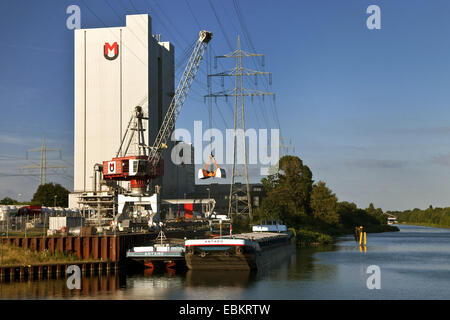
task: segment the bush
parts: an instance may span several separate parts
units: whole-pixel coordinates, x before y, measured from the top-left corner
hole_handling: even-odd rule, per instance
[[[333,243],[333,238],[329,235],[323,233],[302,229],[298,229],[297,231],[296,229],[297,240],[297,244],[300,246],[324,245]]]

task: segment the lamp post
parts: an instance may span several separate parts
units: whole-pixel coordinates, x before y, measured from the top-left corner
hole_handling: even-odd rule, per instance
[[[54,206],[56,209],[56,203],[57,195],[54,195]]]

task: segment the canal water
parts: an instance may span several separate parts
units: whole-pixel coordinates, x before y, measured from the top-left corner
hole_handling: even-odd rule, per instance
[[[399,225],[400,232],[367,234],[367,250],[361,250],[352,236],[343,237],[333,246],[317,249],[298,249],[289,257],[270,269],[255,273],[243,272],[217,272],[187,271],[170,274],[163,272],[159,273],[139,272],[87,277],[82,279],[81,290],[69,290],[64,279],[58,280],[54,279],[37,281],[7,282],[0,283],[0,299],[178,299],[301,299],[450,299],[450,229],[442,229],[417,226]],[[369,289],[367,283],[377,283],[373,279],[376,275],[369,266],[379,266],[379,289]]]

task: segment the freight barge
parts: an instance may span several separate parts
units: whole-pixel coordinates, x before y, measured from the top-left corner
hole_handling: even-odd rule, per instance
[[[223,236],[210,239],[185,240],[185,258],[187,267],[192,270],[253,270],[260,269],[274,262],[279,262],[281,258],[294,251],[295,245],[295,240],[293,234],[283,225],[276,224],[274,225],[259,225],[253,227],[253,232],[227,236]]]
[[[150,246],[134,247],[128,250],[126,254],[126,257],[142,264],[148,268],[154,269],[156,265],[165,265],[167,269],[177,266],[183,266],[185,262],[184,254],[185,250],[184,244],[170,243],[165,236],[164,232],[162,230],[155,241],[159,242]]]

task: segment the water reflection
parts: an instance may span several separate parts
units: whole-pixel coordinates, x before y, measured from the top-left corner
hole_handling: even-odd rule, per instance
[[[334,245],[329,245],[325,246],[313,248],[301,248],[297,250],[297,254],[293,257],[288,265],[289,271],[287,274],[287,280],[295,280],[299,281],[312,279],[311,278],[313,274],[325,280],[333,277],[333,276],[337,271],[338,265],[328,265],[320,263],[321,259],[317,257],[319,253],[333,252],[338,250],[338,247]]]
[[[186,287],[239,287],[244,288],[251,284],[252,281],[255,281],[255,273],[248,271],[227,271],[217,270],[213,271],[195,270],[189,270],[186,274],[186,281],[185,283]]]
[[[0,299],[46,299],[77,298],[112,294],[120,288],[121,284],[124,284],[125,277],[118,274],[112,274],[108,275],[101,275],[85,277],[82,277],[80,290],[75,289],[71,290],[67,288],[66,279],[43,279],[39,281],[22,281],[0,282]]]
[[[447,299],[450,295],[450,230],[407,226],[402,225],[399,232],[367,235],[367,252],[360,252],[359,247],[351,236],[341,238],[336,245],[317,248],[301,248],[289,253],[286,257],[271,256],[271,267],[261,269],[257,273],[233,271],[144,270],[120,272],[116,274],[94,276],[82,278],[82,290],[68,290],[65,279],[45,279],[40,281],[8,282],[0,283],[0,299],[171,299]],[[380,266],[382,274],[381,290],[369,290],[366,285],[367,269],[371,264]]]

